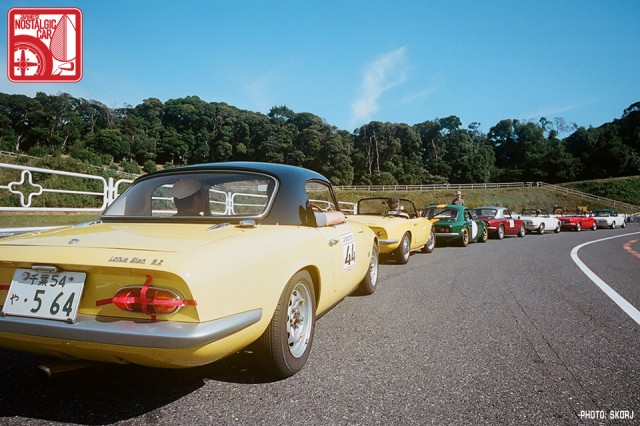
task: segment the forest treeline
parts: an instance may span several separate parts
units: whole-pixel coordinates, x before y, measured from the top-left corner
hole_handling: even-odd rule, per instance
[[[146,99],[140,105],[110,108],[98,101],[74,97],[65,93],[50,95],[41,92],[32,97],[0,93],[0,150],[28,154],[39,157],[67,155],[96,166],[112,166],[117,162],[126,172],[154,171],[158,165],[168,166],[221,161],[259,161],[283,163],[305,167],[320,172],[337,185],[382,184],[471,183],[506,181],[541,181],[553,183],[634,175],[640,174],[640,101],[631,105],[617,118],[594,129],[567,125],[562,119],[548,120],[543,118],[536,122],[507,119],[501,120],[484,133],[479,122],[462,129],[461,120],[456,115],[412,124],[373,121],[349,132],[333,126],[320,117],[308,112],[297,113],[285,106],[275,106],[266,115],[239,109],[222,102],[206,102],[195,96],[163,101],[154,98]],[[570,134],[561,140],[559,134]]]

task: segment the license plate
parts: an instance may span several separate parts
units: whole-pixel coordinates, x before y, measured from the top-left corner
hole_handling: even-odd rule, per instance
[[[41,272],[30,269],[16,269],[2,310],[4,314],[65,321],[70,322],[75,321],[86,275],[80,272]]]

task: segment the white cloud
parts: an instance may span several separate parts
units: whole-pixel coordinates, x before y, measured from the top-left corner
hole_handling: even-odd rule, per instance
[[[364,72],[359,96],[351,105],[351,120],[352,125],[369,121],[374,114],[379,110],[378,100],[383,93],[388,90],[403,83],[406,79],[406,73],[407,69],[406,60],[406,48],[402,47],[398,49],[384,53],[366,67]]]
[[[554,116],[580,108],[593,103],[594,99],[579,102],[569,105],[554,107],[542,108],[538,110],[528,114],[524,114],[524,119],[537,119],[541,117],[546,117],[548,118]]]

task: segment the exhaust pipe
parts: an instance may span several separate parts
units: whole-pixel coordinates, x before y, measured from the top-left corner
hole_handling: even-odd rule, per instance
[[[47,364],[42,364],[36,367],[38,370],[44,374],[50,379],[61,374],[73,371],[95,367],[104,364],[99,362],[93,361],[83,360],[77,359],[79,360],[73,360],[52,362]]]

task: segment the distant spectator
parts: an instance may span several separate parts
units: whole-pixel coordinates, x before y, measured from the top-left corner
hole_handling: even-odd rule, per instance
[[[458,205],[460,206],[464,206],[464,200],[463,200],[461,191],[457,191],[455,196],[451,203],[452,204]]]

